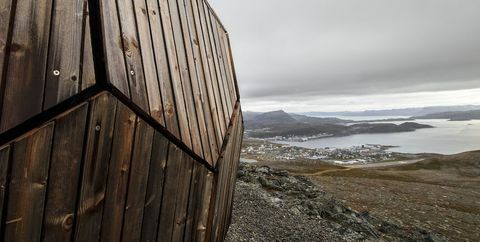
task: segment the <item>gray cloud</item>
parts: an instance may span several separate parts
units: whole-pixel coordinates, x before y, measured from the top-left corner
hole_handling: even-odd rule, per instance
[[[212,4],[228,29],[231,37],[239,82],[243,97],[251,100],[258,99],[278,100],[337,95],[369,95],[383,93],[408,93],[426,91],[456,90],[480,87],[480,1],[476,0],[304,0],[300,1],[282,0],[243,0],[239,1],[213,0]]]

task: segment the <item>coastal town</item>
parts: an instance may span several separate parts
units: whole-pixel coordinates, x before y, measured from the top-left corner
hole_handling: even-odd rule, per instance
[[[391,146],[387,146],[375,144],[368,144],[346,148],[333,148],[329,147],[312,149],[282,144],[272,143],[266,140],[253,139],[246,139],[242,149],[242,157],[244,162],[253,162],[257,160],[269,161],[316,160],[320,160],[334,164],[341,165],[367,164],[417,158],[417,155],[399,153],[388,151]]]

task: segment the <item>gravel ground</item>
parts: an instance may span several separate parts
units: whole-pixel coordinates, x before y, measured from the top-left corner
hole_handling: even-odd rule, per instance
[[[321,190],[307,178],[300,176],[291,176],[286,172],[274,170],[268,167],[261,167],[249,164],[241,164],[239,171],[235,194],[232,223],[225,241],[353,241],[444,241],[435,235],[422,230],[411,229],[374,218],[367,212],[357,212],[345,206],[333,197]]]

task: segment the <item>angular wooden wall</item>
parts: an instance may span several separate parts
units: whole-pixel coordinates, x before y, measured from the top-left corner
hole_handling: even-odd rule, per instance
[[[206,0],[64,0],[6,0],[0,2],[0,232],[1,241],[222,241],[227,231],[231,213],[234,186],[243,132],[243,122],[236,79],[227,33]]]

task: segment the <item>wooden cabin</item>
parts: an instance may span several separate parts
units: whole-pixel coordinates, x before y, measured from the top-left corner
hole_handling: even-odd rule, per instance
[[[0,0],[0,241],[223,241],[230,222],[235,181],[243,133],[243,123],[235,72],[228,34],[207,0]]]

